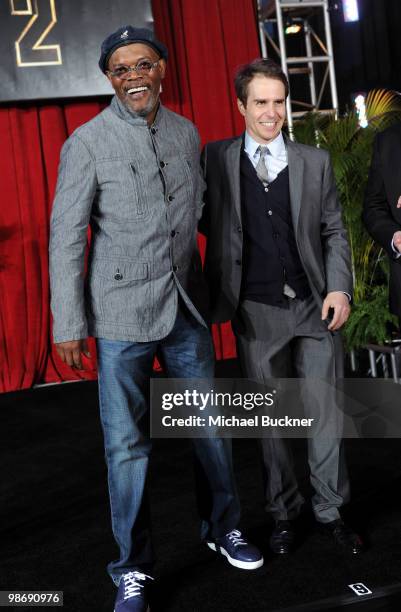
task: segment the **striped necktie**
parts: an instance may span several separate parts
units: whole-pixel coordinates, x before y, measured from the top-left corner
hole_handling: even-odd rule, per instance
[[[262,183],[267,184],[268,182],[268,172],[265,159],[266,155],[270,153],[268,147],[265,145],[259,145],[259,146],[256,152],[260,152],[260,157],[255,169],[258,177]]]

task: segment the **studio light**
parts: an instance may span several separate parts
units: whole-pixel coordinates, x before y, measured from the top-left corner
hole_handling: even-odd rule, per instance
[[[359,20],[358,0],[342,0],[344,19],[345,22],[354,22]]]
[[[291,17],[287,17],[286,21],[285,22],[285,34],[295,34],[299,33],[302,29],[302,25],[300,22],[293,20]]]
[[[366,115],[366,104],[365,106],[366,95],[361,93],[355,96],[354,102],[358,117],[358,120],[360,127],[364,128],[368,127],[368,123]]]

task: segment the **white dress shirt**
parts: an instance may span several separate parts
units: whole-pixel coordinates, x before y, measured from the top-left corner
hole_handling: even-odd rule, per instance
[[[268,146],[268,151],[265,156],[265,162],[267,167],[269,183],[270,182],[274,181],[278,175],[288,164],[286,147],[282,133],[280,132],[275,139],[266,145],[256,142],[247,131],[245,135],[244,149],[254,167],[256,168],[260,157],[259,146]]]

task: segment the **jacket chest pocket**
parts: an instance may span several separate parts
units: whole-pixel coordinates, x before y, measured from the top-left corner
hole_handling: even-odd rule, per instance
[[[97,161],[98,192],[98,201],[101,212],[117,217],[128,220],[140,220],[146,217],[149,210],[149,206],[147,194],[142,177],[135,162],[125,160],[112,159]]]
[[[194,207],[197,183],[197,170],[190,154],[172,154],[168,155],[168,163],[164,162],[163,171],[165,179],[165,189],[174,195],[176,202],[181,202],[185,201],[186,206]]]

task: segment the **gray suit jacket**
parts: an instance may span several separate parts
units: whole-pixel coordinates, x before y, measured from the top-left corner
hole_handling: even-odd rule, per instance
[[[63,146],[56,193],[51,220],[50,257],[50,273],[55,342],[84,338],[88,335],[110,339],[133,341],[151,341],[165,337],[174,325],[179,293],[194,315],[202,324],[207,314],[207,289],[203,279],[200,257],[197,246],[197,222],[201,215],[204,185],[199,166],[199,137],[195,126],[187,120],[163,107],[159,108],[154,124],[150,129],[144,118],[131,115],[115,97],[110,106],[92,120],[76,130]],[[88,224],[92,231],[87,276],[83,270]]]
[[[328,151],[287,141],[287,147],[292,217],[299,254],[314,296],[319,306],[328,292],[341,291],[352,295],[351,255],[343,222]],[[243,233],[241,209],[240,168],[240,156],[243,137],[210,143],[204,147],[202,162],[207,188],[205,196],[205,209],[199,229],[208,237],[205,266],[205,271],[210,291],[212,319],[215,323],[232,319],[238,306],[241,286]]]

